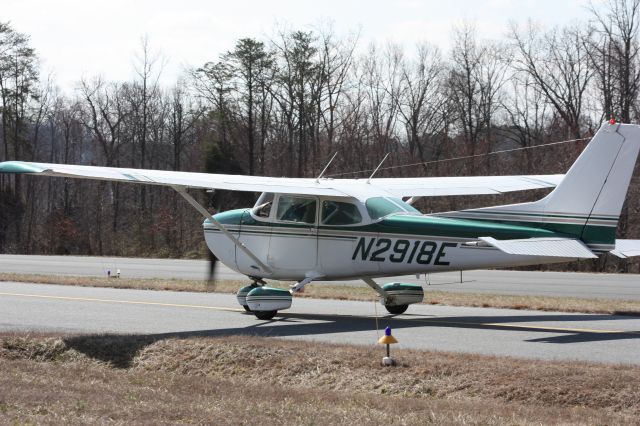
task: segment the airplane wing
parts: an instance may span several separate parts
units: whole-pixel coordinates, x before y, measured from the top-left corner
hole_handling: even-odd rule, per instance
[[[252,192],[262,192],[295,193],[313,195],[346,196],[344,193],[316,184],[313,179],[283,178],[199,173],[172,171],[120,168],[76,165],[53,164],[11,161],[0,163],[0,172],[9,173],[18,173],[71,178],[80,178],[168,186],[175,186],[191,188],[217,189]]]
[[[617,256],[624,259],[629,257],[640,256],[640,240],[616,239],[615,245],[615,249],[609,252]]]
[[[555,187],[565,175],[482,176],[460,177],[388,178],[373,179],[369,182],[365,179],[324,179],[271,177],[217,174],[89,166],[8,161],[0,164],[0,173],[15,173],[74,178],[81,178],[189,188],[221,189],[226,190],[256,192],[268,192],[345,197],[364,199],[373,196],[391,196],[395,197],[499,194],[504,192]]]
[[[372,185],[383,187],[386,191],[394,193],[397,197],[412,196],[441,196],[464,195],[500,194],[505,192],[556,187],[564,177],[563,173],[554,175],[530,175],[508,176],[476,176],[454,177],[406,178],[381,178],[372,180]]]
[[[516,239],[512,240],[497,240],[491,237],[480,237],[479,239],[489,245],[498,249],[507,254],[551,257],[574,258],[598,258],[583,242],[577,239],[555,237],[549,238]]]

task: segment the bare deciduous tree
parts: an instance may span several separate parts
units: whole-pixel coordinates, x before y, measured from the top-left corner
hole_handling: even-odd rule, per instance
[[[605,4],[606,10],[601,10],[591,4],[590,9],[595,21],[593,37],[587,40],[591,63],[595,71],[597,83],[602,100],[603,113],[606,118],[616,117],[625,124],[631,121],[633,111],[638,118],[637,100],[640,88],[640,46],[638,42],[638,30],[640,23],[640,0],[607,0]]]
[[[454,29],[452,54],[448,81],[449,91],[455,110],[455,115],[466,144],[470,147],[470,155],[476,155],[483,133],[487,133],[485,140],[491,141],[492,121],[501,105],[500,96],[505,80],[508,63],[505,59],[505,49],[497,43],[488,41],[478,44],[475,27],[468,23]],[[475,161],[470,161],[470,172],[475,173]]]
[[[589,33],[582,29],[577,25],[551,30],[542,34],[530,22],[525,32],[521,32],[514,23],[511,27],[511,38],[517,53],[514,58],[514,65],[517,70],[528,73],[537,86],[565,123],[571,137],[580,138],[582,134],[581,128],[585,95],[594,72],[589,65],[588,56],[588,49],[584,41],[589,37]]]
[[[424,43],[418,45],[416,59],[412,61],[406,59],[402,68],[402,90],[398,100],[399,104],[398,111],[406,131],[410,155],[413,157],[417,151],[420,160],[424,161],[426,157],[426,143],[431,142],[430,137],[443,127],[443,106],[446,100],[443,89],[443,76],[444,66],[440,52],[436,47]]]

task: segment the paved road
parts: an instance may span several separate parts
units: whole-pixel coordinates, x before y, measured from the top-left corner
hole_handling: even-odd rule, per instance
[[[418,279],[414,276],[379,279],[381,283],[397,281],[423,284],[427,291],[432,290],[456,292],[470,292],[504,294],[562,296],[593,298],[611,298],[633,300],[640,300],[640,275],[567,273],[478,270],[463,272],[461,284],[459,272],[436,274]],[[108,270],[114,272],[119,268],[123,277],[152,278],[162,278],[203,279],[207,276],[208,262],[197,260],[147,259],[92,257],[0,255],[0,272],[71,275],[106,276]],[[219,263],[217,275],[220,279],[246,279],[242,276]],[[363,285],[360,281],[346,283],[352,285]]]
[[[369,345],[377,342],[375,315],[381,315],[378,322],[380,329],[390,325],[402,348],[428,349],[544,359],[586,360],[595,362],[640,364],[640,317],[594,315],[418,305],[411,307],[407,314],[395,317],[385,316],[381,307],[371,302],[295,299],[292,309],[285,311],[274,321],[258,321],[253,315],[242,313],[233,295],[158,291],[130,290],[0,282],[0,331],[33,331],[92,334],[113,333],[139,334],[157,337],[250,334],[316,341]]]

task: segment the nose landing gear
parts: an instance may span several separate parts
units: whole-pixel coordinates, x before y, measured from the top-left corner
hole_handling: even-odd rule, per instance
[[[296,292],[300,292],[306,285],[315,279],[318,275],[310,275],[287,290],[276,288],[266,286],[266,282],[260,278],[249,277],[255,281],[253,283],[238,290],[236,295],[238,303],[248,312],[252,312],[259,320],[269,320],[273,318],[279,310],[290,308],[292,303],[292,294]]]

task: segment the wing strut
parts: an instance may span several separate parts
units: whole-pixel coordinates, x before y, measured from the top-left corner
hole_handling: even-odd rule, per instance
[[[173,186],[174,189],[190,204],[212,223],[228,238],[235,244],[235,246],[241,250],[254,261],[255,261],[260,268],[266,273],[271,274],[272,270],[260,260],[240,241],[219,222],[213,218],[211,214],[187,192],[186,187],[180,186]]]
[[[362,277],[362,280],[375,291],[382,297],[384,298],[385,296],[384,290],[371,278],[367,277]]]

